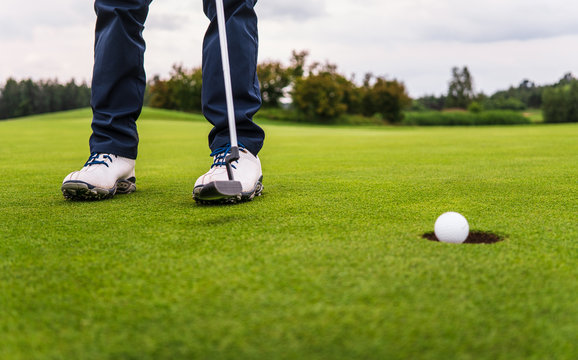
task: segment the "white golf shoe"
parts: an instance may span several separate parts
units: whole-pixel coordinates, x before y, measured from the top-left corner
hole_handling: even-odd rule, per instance
[[[230,150],[230,146],[217,149],[210,154],[214,160],[210,170],[206,173],[198,178],[194,185],[193,196],[194,200],[203,204],[226,203],[233,203],[252,200],[256,196],[261,196],[263,188],[262,181],[263,177],[259,158],[240,145],[239,148],[239,160],[231,163],[234,181],[229,181],[225,159]],[[240,191],[235,193],[226,193],[231,184],[235,182],[240,182]],[[223,189],[224,187],[225,191],[219,191]]]
[[[110,154],[100,153],[94,153],[89,158],[81,170],[70,173],[63,181],[61,189],[63,194],[66,199],[75,200],[100,200],[110,198],[116,194],[127,194],[136,191],[135,167],[135,160]]]

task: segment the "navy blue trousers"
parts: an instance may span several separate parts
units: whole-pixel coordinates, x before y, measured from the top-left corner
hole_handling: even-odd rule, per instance
[[[95,9],[97,16],[91,104],[93,110],[92,133],[89,143],[91,152],[111,153],[136,160],[139,140],[136,123],[142,109],[146,80],[144,62],[145,42],[142,35],[151,0],[95,0]],[[260,107],[261,101],[256,69],[258,45],[257,16],[253,10],[257,0],[224,0],[238,139],[246,148],[256,155],[262,147],[265,133],[252,119]],[[229,143],[227,112],[215,5],[213,0],[203,0],[203,7],[210,23],[203,42],[203,77],[202,106],[204,115],[213,126],[209,136],[209,147],[213,150]]]

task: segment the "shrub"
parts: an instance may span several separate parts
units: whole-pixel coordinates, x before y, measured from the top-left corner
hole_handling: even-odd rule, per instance
[[[495,110],[491,111],[485,111],[478,114],[478,118],[475,125],[506,125],[525,124],[529,124],[530,120],[521,113],[520,112],[504,110]]]
[[[424,112],[412,112],[406,113],[402,123],[404,125],[439,126],[463,126],[486,125],[526,124],[531,122],[520,113],[511,111],[499,111],[484,111],[479,113],[463,112],[440,112],[436,111]]]
[[[472,113],[481,113],[483,110],[483,106],[478,102],[475,101],[471,103],[470,104],[468,107],[468,111]]]

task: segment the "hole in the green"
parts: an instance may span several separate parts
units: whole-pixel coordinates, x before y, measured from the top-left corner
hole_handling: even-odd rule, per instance
[[[468,238],[463,242],[469,244],[491,244],[499,242],[504,240],[503,236],[493,233],[484,231],[474,230],[469,232]],[[432,241],[439,241],[436,236],[434,232],[429,232],[422,235],[422,238]]]

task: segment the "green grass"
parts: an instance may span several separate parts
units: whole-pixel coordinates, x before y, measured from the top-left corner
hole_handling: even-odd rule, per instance
[[[533,123],[543,123],[544,121],[543,117],[543,113],[541,109],[529,109],[525,111],[523,111],[523,115],[527,117]]]
[[[578,128],[575,124],[469,128],[336,127],[266,124],[267,140],[261,155],[266,194],[250,203],[218,207],[199,207],[190,199],[194,181],[210,164],[206,140],[210,127],[198,116],[146,109],[139,123],[141,142],[137,170],[137,193],[98,203],[65,202],[58,188],[65,174],[80,167],[87,158],[90,115],[87,110],[0,122],[0,359],[504,359],[576,359],[578,324],[577,216]],[[421,234],[432,231],[436,216],[451,209],[467,216],[472,229],[499,233],[507,239],[492,245],[450,245],[423,240]]]

